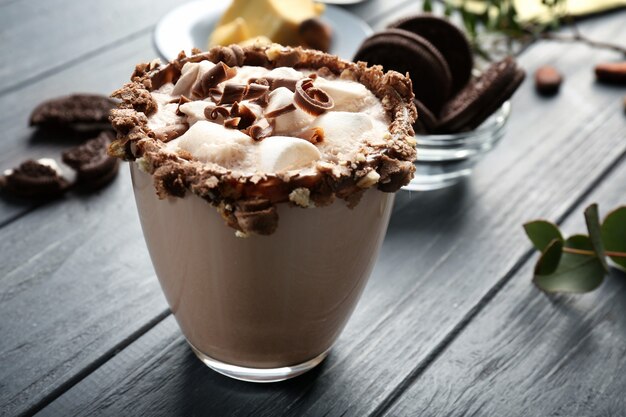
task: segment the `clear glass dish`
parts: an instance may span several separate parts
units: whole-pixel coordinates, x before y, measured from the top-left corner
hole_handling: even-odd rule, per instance
[[[505,127],[511,111],[511,106],[508,100],[479,127],[472,131],[453,134],[416,135],[417,145],[417,161],[415,162],[416,170],[413,180],[402,189],[412,191],[424,191],[440,189],[451,186],[470,174],[478,161],[495,146],[505,133]]]

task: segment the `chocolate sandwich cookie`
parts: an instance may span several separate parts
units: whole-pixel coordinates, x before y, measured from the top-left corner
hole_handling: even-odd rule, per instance
[[[63,153],[62,158],[63,162],[75,170],[77,174],[76,179],[76,184],[79,188],[91,190],[99,188],[108,183],[117,175],[119,167],[119,159],[111,157],[107,154],[107,149],[109,145],[114,138],[113,134],[109,132],[102,132],[99,136],[88,141],[83,144]]]
[[[416,133],[421,134],[426,134],[430,133],[434,131],[437,125],[437,119],[435,115],[423,104],[418,100],[414,98],[414,104],[417,110],[418,116],[413,126]]]
[[[450,70],[452,78],[452,94],[456,93],[462,89],[470,79],[473,66],[474,65],[472,51],[468,40],[464,33],[456,26],[445,19],[427,13],[404,18],[388,26],[391,28],[403,29],[420,36],[427,40],[439,51],[446,61]]]
[[[505,101],[509,99],[525,78],[525,72],[519,68],[513,58],[509,57],[493,64],[477,78],[472,80],[451,100],[444,107],[440,115],[439,124],[436,130],[441,133],[468,131],[476,128],[500,107]]]
[[[399,29],[390,29],[373,35],[364,41],[354,57],[354,61],[364,61],[371,65],[382,65],[385,70],[394,70],[404,74],[408,73],[412,81],[414,96],[433,112],[437,114],[451,94],[452,82],[451,72],[444,58],[434,46],[424,38],[407,31]]]
[[[110,110],[116,107],[116,102],[105,96],[90,94],[76,94],[62,97],[46,101],[38,105],[31,114],[30,119],[30,125],[40,127],[67,128],[85,130],[99,130],[110,127],[108,120]]]
[[[19,167],[5,171],[4,175],[0,176],[0,188],[4,192],[16,197],[40,200],[49,200],[60,196],[68,189],[70,184],[63,176],[53,160],[42,159],[37,161],[33,160],[28,160],[22,163]]]

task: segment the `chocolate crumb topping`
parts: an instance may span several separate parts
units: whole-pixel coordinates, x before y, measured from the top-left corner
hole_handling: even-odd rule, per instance
[[[205,52],[188,56],[180,54],[178,59],[166,65],[155,64],[138,66],[130,83],[114,93],[122,102],[117,109],[112,111],[110,119],[118,137],[109,147],[109,154],[127,160],[138,160],[142,168],[153,176],[158,196],[163,199],[168,196],[183,197],[188,190],[215,206],[230,227],[247,234],[272,234],[278,225],[276,205],[290,201],[290,194],[297,189],[309,190],[311,205],[322,206],[330,204],[337,196],[353,207],[367,188],[376,188],[385,192],[394,192],[409,182],[415,169],[413,164],[416,154],[412,125],[416,117],[411,82],[407,76],[391,71],[383,74],[382,67],[344,61],[334,56],[315,51],[272,45],[268,47],[217,47]],[[223,69],[227,77],[230,66],[258,65],[271,69],[283,66],[309,70],[361,83],[377,97],[390,122],[387,136],[375,145],[364,144],[351,161],[318,160],[312,174],[304,175],[297,171],[257,174],[230,170],[215,164],[207,164],[181,152],[176,154],[166,149],[166,145],[149,126],[147,117],[156,110],[156,103],[149,93],[169,82],[176,82],[185,63],[192,62],[197,63],[207,59]],[[239,119],[235,125],[257,142],[273,134],[271,124],[265,117],[256,119],[247,127],[242,127],[252,118],[238,104],[237,115],[224,106],[205,110],[206,119]],[[327,93],[313,85],[313,79],[300,81],[299,89],[293,82],[294,99],[297,106],[319,114],[332,108],[332,99]],[[234,88],[244,95],[261,94],[253,103],[262,105],[267,103],[269,91],[292,82],[281,79],[260,79],[249,81],[245,88]],[[322,129],[303,133],[306,139],[312,142],[325,139]],[[212,84],[205,75],[206,86],[201,97],[207,97]],[[257,85],[267,87],[265,92]]]

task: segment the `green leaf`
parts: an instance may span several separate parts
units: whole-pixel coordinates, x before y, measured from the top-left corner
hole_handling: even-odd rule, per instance
[[[563,252],[558,267],[552,274],[546,275],[535,275],[532,282],[540,289],[545,292],[550,293],[562,292],[569,293],[582,293],[591,291],[597,288],[602,282],[605,275],[605,271],[598,258],[594,256],[577,254]],[[584,235],[574,235],[566,240],[564,246],[568,248],[587,250],[593,250],[593,246],[589,237]]]
[[[559,264],[562,255],[563,245],[563,241],[558,239],[553,239],[542,253],[535,266],[535,275],[549,275],[553,273],[557,268]]]
[[[590,239],[594,250],[604,270],[608,272],[609,269],[604,250],[604,246],[602,240],[602,235],[598,211],[598,205],[595,203],[586,208],[584,213]]]
[[[606,217],[601,227],[602,239],[606,251],[626,253],[626,206],[621,206],[609,213]],[[626,270],[626,257],[610,256],[611,259],[617,264]]]
[[[554,239],[556,239],[562,242],[564,240],[557,226],[550,222],[543,220],[534,220],[523,225],[526,233],[536,249],[543,252]]]
[[[423,12],[432,12],[433,8],[432,4],[432,0],[424,0],[423,2],[423,6],[422,8]]]

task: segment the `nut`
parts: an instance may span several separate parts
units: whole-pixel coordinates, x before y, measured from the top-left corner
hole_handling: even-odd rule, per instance
[[[535,75],[535,86],[536,90],[539,94],[547,96],[556,94],[559,90],[560,86],[562,82],[563,78],[559,71],[555,68],[551,66],[546,66],[541,67],[536,70]]]
[[[617,62],[601,63],[595,66],[595,71],[596,77],[598,81],[604,83],[613,84],[626,85],[626,61],[621,62]]]
[[[326,53],[330,47],[332,36],[332,30],[330,26],[318,18],[310,18],[302,22],[299,27],[299,33],[302,44],[306,47],[319,50]]]

